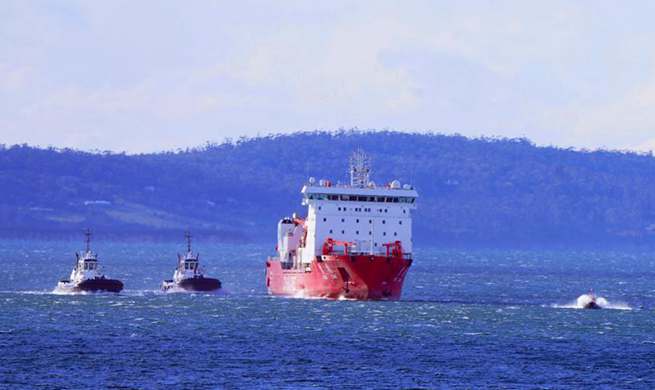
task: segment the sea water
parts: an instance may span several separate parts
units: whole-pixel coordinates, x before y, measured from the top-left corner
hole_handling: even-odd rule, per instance
[[[548,251],[452,251],[420,247],[407,277],[401,302],[368,302],[288,299],[267,296],[264,285],[264,263],[272,248],[255,245],[196,243],[206,275],[220,278],[225,290],[219,294],[164,294],[158,291],[162,280],[172,277],[177,252],[185,250],[183,243],[93,243],[107,275],[125,281],[125,290],[120,294],[60,295],[51,293],[59,279],[69,275],[78,243],[59,241],[0,241],[0,388],[199,388],[438,388],[443,387],[560,388],[564,387],[655,388],[655,255],[647,253]],[[606,310],[580,310],[576,300],[591,289],[606,303]]]

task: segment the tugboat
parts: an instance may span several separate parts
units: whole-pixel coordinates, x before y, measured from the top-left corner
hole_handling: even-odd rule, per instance
[[[267,259],[265,283],[269,294],[305,298],[347,299],[360,300],[400,300],[405,277],[412,263],[412,222],[411,213],[416,207],[417,191],[409,184],[401,185],[398,179],[380,187],[369,179],[370,169],[369,158],[359,149],[350,158],[350,185],[333,185],[331,181],[310,178],[301,190],[303,206],[307,206],[307,216],[303,218],[296,215],[281,219],[278,224],[277,255]]]
[[[106,278],[99,270],[97,254],[90,249],[91,232],[88,228],[85,232],[86,240],[86,249],[84,253],[80,254],[76,251],[76,263],[70,275],[69,279],[60,280],[55,291],[69,293],[96,292],[108,292],[119,293],[123,288],[123,283],[119,280]]]
[[[185,236],[187,240],[187,253],[183,256],[178,253],[178,264],[172,280],[164,280],[161,287],[164,292],[180,292],[184,291],[195,292],[210,292],[218,290],[222,287],[219,279],[205,277],[203,271],[199,265],[199,254],[193,254],[191,247],[191,235],[187,232]]]
[[[597,298],[593,291],[594,290],[590,290],[588,294],[585,296],[586,300],[587,301],[582,304],[582,308],[587,309],[601,309],[601,307],[597,302]]]

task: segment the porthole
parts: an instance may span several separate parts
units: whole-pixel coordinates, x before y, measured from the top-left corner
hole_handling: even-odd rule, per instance
[[[382,224],[386,224],[386,221],[384,220],[382,220]]]
[[[345,220],[343,217],[341,220],[342,223],[346,221]]]
[[[343,234],[345,234],[345,231],[343,230],[340,232]]]
[[[326,222],[327,220],[327,218],[323,218],[323,222]]]
[[[329,231],[330,234],[333,234],[333,230],[331,228]]]
[[[359,219],[356,219],[356,223],[359,223],[360,222]]]
[[[402,221],[399,221],[399,225],[402,225]]]

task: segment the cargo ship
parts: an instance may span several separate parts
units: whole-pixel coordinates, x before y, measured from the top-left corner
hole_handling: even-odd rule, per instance
[[[205,277],[204,272],[200,266],[199,259],[199,254],[194,254],[191,247],[191,235],[187,232],[185,236],[187,240],[187,253],[183,256],[178,254],[177,266],[173,275],[173,279],[163,281],[161,288],[165,292],[213,292],[221,289],[221,284],[220,280],[213,278]]]
[[[60,280],[55,290],[56,292],[65,293],[105,292],[119,293],[123,288],[123,283],[119,280],[107,278],[100,272],[97,254],[91,250],[90,246],[91,236],[91,232],[88,228],[85,232],[86,240],[86,249],[82,254],[75,252],[76,260],[75,265],[68,279]]]
[[[266,260],[265,282],[269,294],[274,295],[313,298],[371,300],[400,300],[405,277],[412,263],[412,224],[411,213],[416,207],[417,191],[410,185],[394,180],[380,187],[370,180],[370,158],[359,149],[350,157],[350,185],[333,185],[331,181],[310,179],[302,188],[302,205],[307,207],[306,217],[295,216],[280,219],[277,229],[277,255]]]

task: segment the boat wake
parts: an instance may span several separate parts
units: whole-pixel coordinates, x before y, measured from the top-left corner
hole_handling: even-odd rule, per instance
[[[550,306],[556,308],[581,309],[585,309],[594,298],[594,296],[590,294],[584,294],[579,296],[576,300],[567,304],[554,304]],[[628,304],[621,302],[611,302],[606,299],[607,298],[596,296],[595,301],[598,306],[603,309],[626,310],[633,310]]]
[[[41,294],[48,295],[46,294],[57,295],[68,295],[72,296],[89,295],[104,295],[111,296],[122,295],[118,292],[102,291],[87,291],[73,290],[69,288],[65,288],[55,287],[52,291],[32,292],[22,292],[24,293]]]
[[[211,295],[222,296],[228,293],[221,288],[217,290],[207,291],[199,291],[189,290],[179,287],[170,287],[168,290],[164,291],[159,290],[158,292],[163,295],[170,294],[184,294],[207,295]]]

